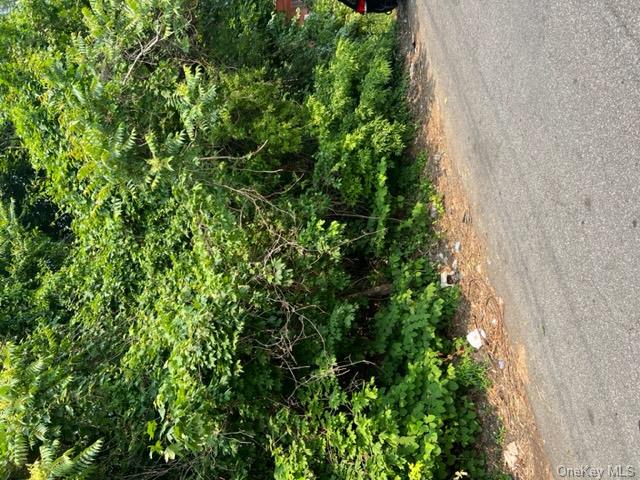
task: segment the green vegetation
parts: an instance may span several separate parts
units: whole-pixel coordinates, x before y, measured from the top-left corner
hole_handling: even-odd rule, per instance
[[[304,26],[284,23],[268,0],[93,0],[20,0],[9,14],[0,17],[0,348],[0,478],[333,479],[447,479],[464,470],[473,478],[483,477],[481,456],[472,449],[479,427],[469,393],[485,380],[481,372],[444,333],[456,305],[457,291],[439,288],[435,272],[423,252],[433,240],[429,214],[433,192],[417,178],[423,165],[404,154],[413,133],[404,103],[402,67],[395,55],[394,19],[388,15],[359,17],[327,0],[318,0]]]

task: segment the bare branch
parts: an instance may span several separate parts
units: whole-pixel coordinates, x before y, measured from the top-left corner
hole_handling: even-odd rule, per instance
[[[266,140],[259,148],[254,151],[242,156],[237,157],[235,156],[222,156],[218,155],[202,157],[199,157],[199,160],[247,160],[258,154],[267,144],[269,140]]]
[[[158,42],[160,39],[160,35],[158,32],[157,35],[145,46],[141,48],[138,54],[130,66],[124,78],[123,83],[126,83],[137,63],[139,62],[143,55],[147,54]]]

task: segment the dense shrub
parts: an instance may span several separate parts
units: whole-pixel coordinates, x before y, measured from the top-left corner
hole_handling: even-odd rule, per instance
[[[415,189],[417,168],[403,154],[412,133],[403,101],[401,66],[394,55],[394,24],[391,16],[359,17],[325,0],[318,1],[303,27],[272,14],[271,1],[95,0],[89,4],[68,0],[24,0],[0,20],[2,121],[6,124],[2,154],[0,226],[0,334],[3,356],[0,378],[0,477],[5,478],[382,478],[449,478],[460,468],[482,475],[471,449],[478,428],[469,394],[475,383],[473,370],[443,333],[457,301],[454,289],[442,291],[420,249],[430,242],[427,187]]]

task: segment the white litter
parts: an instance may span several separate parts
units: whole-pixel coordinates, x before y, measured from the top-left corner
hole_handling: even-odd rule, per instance
[[[453,272],[449,272],[445,271],[440,273],[440,284],[442,288],[450,287],[454,285],[448,282],[449,278],[455,273]]]
[[[454,251],[456,252],[460,252],[461,247],[461,243],[462,242],[458,241],[454,243]]]
[[[498,366],[502,371],[505,368],[506,364],[507,363],[503,360],[502,359],[498,360]]]
[[[467,340],[472,347],[476,349],[480,349],[484,343],[483,340],[486,339],[486,334],[483,329],[479,328],[480,329],[475,329],[469,332],[466,337]]]
[[[503,454],[505,463],[509,468],[513,470],[516,465],[518,458],[519,451],[517,446],[515,442],[510,442],[506,447]]]

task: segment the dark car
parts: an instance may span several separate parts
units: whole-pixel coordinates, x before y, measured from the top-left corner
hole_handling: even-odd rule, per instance
[[[360,14],[373,13],[386,13],[391,11],[397,7],[397,0],[338,0]]]

